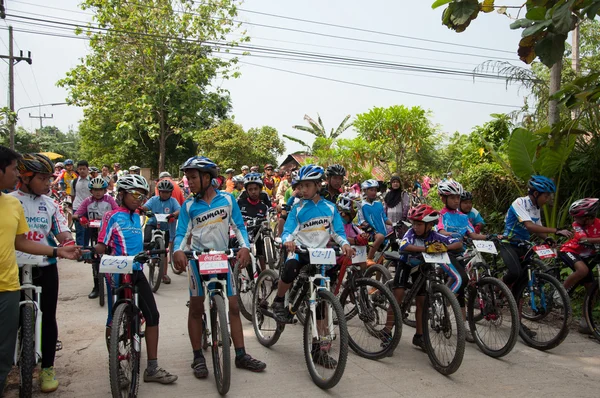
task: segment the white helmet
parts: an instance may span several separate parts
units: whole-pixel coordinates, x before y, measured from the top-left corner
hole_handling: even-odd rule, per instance
[[[117,188],[119,191],[122,190],[141,189],[145,190],[147,195],[150,190],[147,180],[143,176],[134,174],[127,174],[129,175],[124,175],[119,178],[117,182]]]
[[[365,190],[371,188],[379,188],[379,184],[377,180],[373,179],[371,179],[364,181],[361,185],[361,189]]]
[[[257,184],[262,188],[264,184],[261,175],[258,173],[248,173],[244,178],[244,187],[246,187],[250,184],[255,183],[253,184]]]
[[[171,177],[171,174],[169,172],[165,171],[164,171],[159,174],[159,179],[161,179],[167,177]]]
[[[137,166],[134,165],[130,167],[129,170],[130,172],[134,171],[138,171],[141,169],[139,168],[141,167]]]
[[[357,210],[358,206],[359,196],[354,193],[348,192],[340,194],[337,200],[337,204],[338,210],[349,212]]]
[[[438,194],[442,196],[457,195],[462,195],[464,190],[461,184],[455,181],[443,181],[438,184]]]

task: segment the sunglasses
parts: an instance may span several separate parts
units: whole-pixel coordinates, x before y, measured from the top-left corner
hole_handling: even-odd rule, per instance
[[[126,191],[129,195],[130,193],[134,199],[137,200],[142,201],[147,197],[146,195],[134,190],[128,190]]]

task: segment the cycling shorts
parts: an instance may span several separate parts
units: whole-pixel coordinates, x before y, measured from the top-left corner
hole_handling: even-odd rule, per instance
[[[574,253],[566,252],[559,252],[558,255],[561,260],[573,270],[575,270],[575,263],[580,261],[586,264],[588,268],[588,274],[580,282],[586,284],[589,283],[593,283],[594,279],[593,270],[596,264],[592,264],[590,261],[586,261],[578,255]]]
[[[197,297],[205,295],[201,278],[208,279],[214,275],[200,275],[199,269],[197,261],[193,260],[188,263],[188,276],[190,297]],[[226,294],[229,298],[237,294],[232,271],[231,262],[229,262],[229,271],[226,277],[219,275],[219,279],[226,278],[227,288]],[[209,284],[209,289],[217,288],[214,281]]]

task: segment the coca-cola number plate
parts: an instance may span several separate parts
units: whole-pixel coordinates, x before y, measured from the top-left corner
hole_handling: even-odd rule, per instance
[[[216,254],[212,254],[207,254],[199,255],[197,260],[199,265],[200,274],[212,274],[229,273],[229,267],[228,258],[227,254],[222,253]]]

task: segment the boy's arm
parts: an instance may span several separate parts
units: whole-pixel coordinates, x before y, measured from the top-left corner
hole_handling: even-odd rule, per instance
[[[298,206],[294,206],[289,213],[285,222],[283,231],[281,236],[282,242],[289,242],[294,240],[294,236],[297,231],[298,227],[297,218],[297,212]]]
[[[331,236],[334,241],[340,246],[349,245],[349,243],[344,230],[343,222],[339,213],[335,208],[333,214],[333,233]]]
[[[177,224],[175,240],[174,241],[174,251],[183,250],[182,243],[184,243],[187,234],[190,229],[191,231],[190,219],[188,211],[188,207],[185,202],[180,211]]]
[[[237,203],[231,194],[232,215],[230,223],[238,240],[242,248],[249,248],[250,246],[248,235],[240,209]]]
[[[57,257],[67,258],[75,260],[75,259],[79,258],[80,254],[79,247],[75,246],[67,246],[58,248],[45,245],[32,241],[28,240],[24,234],[20,234],[15,236],[15,249],[30,254],[47,256],[52,258],[56,248],[57,253]]]
[[[88,206],[91,201],[90,199],[91,197],[84,199],[84,201],[82,202],[77,210],[74,215],[77,218],[88,215],[87,214],[87,212]]]

